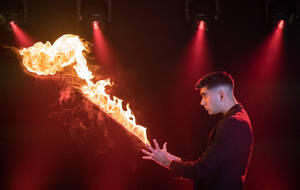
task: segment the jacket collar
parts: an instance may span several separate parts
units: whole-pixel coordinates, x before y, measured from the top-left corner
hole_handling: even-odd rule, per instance
[[[224,115],[224,117],[227,117],[232,115],[242,110],[243,108],[243,106],[239,103],[237,104],[236,104],[229,109]]]

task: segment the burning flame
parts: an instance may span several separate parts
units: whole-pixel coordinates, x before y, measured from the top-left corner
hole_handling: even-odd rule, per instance
[[[122,104],[122,100],[114,96],[111,100],[109,93],[108,95],[105,91],[105,88],[112,85],[109,79],[105,80],[100,80],[95,83],[91,81],[94,77],[91,71],[89,71],[83,51],[88,49],[87,48],[86,44],[76,35],[67,34],[57,39],[52,46],[49,41],[44,44],[41,42],[36,43],[31,47],[20,50],[20,53],[23,58],[23,64],[27,70],[38,75],[53,75],[57,72],[62,71],[64,67],[72,65],[76,72],[79,78],[83,79],[87,83],[80,88],[80,90],[84,96],[126,129],[137,137],[145,144],[150,144],[147,138],[146,129],[145,127],[136,124],[136,119],[129,106],[129,104],[126,105],[126,110],[123,109]]]

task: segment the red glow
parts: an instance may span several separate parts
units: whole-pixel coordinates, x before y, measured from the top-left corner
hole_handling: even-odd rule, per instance
[[[285,21],[284,20],[280,20],[277,26],[277,28],[282,29],[284,28]]]
[[[198,28],[200,30],[205,30],[205,21],[200,21]]]
[[[254,131],[255,144],[260,146],[254,146],[254,152],[246,181],[247,181],[248,189],[255,189],[259,190],[268,189],[272,189],[276,190],[283,189],[291,189],[288,182],[291,175],[282,173],[288,162],[279,160],[281,152],[280,152],[275,143],[270,146],[264,143],[267,142],[277,142],[278,140],[276,134],[274,137],[274,128],[280,127],[280,118],[282,114],[277,111],[283,109],[281,104],[278,103],[282,101],[281,93],[278,94],[282,80],[285,76],[284,45],[283,30],[279,27],[281,24],[274,28],[274,29],[260,45],[256,48],[250,57],[246,57],[244,61],[241,61],[240,70],[244,70],[240,72],[243,81],[240,82],[240,97],[242,97],[250,112],[255,113],[251,119],[253,123]],[[266,148],[266,145],[273,148]],[[274,117],[277,120],[274,122]]]
[[[16,25],[14,21],[11,21],[10,24],[12,26]]]
[[[176,76],[177,80],[184,86],[188,85],[192,93],[194,94],[194,88],[193,88],[196,81],[200,76],[204,74],[210,70],[210,62],[211,62],[210,58],[210,54],[208,50],[205,30],[197,30],[196,32],[189,43],[183,55],[180,59],[180,62],[178,74],[180,76]],[[175,86],[176,91],[178,92],[177,86],[176,88]],[[179,84],[178,83],[174,85],[176,86]]]
[[[205,29],[205,23],[206,22],[202,21],[199,24],[199,29],[201,30],[197,30],[190,43],[187,48],[185,55],[183,56],[181,72],[183,71],[185,74],[184,78],[189,77],[187,78],[191,77],[191,81],[195,82],[195,81],[199,76],[200,75],[206,73],[210,64],[210,58],[207,45]]]
[[[99,23],[97,21],[93,21],[93,29],[95,30],[99,29]]]
[[[249,110],[252,106],[252,110],[256,110],[256,116],[252,119],[256,120],[256,127],[263,131],[264,130],[272,130],[273,125],[269,124],[273,122],[277,103],[276,101],[278,97],[274,92],[275,87],[282,78],[284,78],[285,72],[284,65],[283,30],[276,28],[267,37],[263,42],[253,53],[251,57],[247,57],[245,63],[241,63],[241,74],[242,80],[241,84],[243,84],[241,92],[242,93],[241,97],[244,97],[244,101],[249,105]],[[245,64],[249,64],[249,65],[245,67]]]
[[[104,35],[99,26],[99,22],[95,21],[93,23],[93,36],[94,48],[95,56],[98,62],[102,64],[109,63],[107,62],[112,62],[112,57],[110,54],[110,48],[109,48],[104,36]]]
[[[261,71],[265,73],[266,75],[266,77],[271,77],[271,78],[275,77],[277,71],[278,73],[279,71],[278,67],[279,67],[282,61],[283,47],[283,29],[282,31],[280,27],[279,29],[275,29],[271,36],[270,35],[270,39],[266,42],[262,57],[260,58],[266,63],[262,63],[261,67]]]
[[[19,46],[22,47],[28,47],[33,45],[34,43],[34,42],[20,27],[13,21],[11,21],[10,24],[12,29],[14,33],[15,39]]]
[[[284,54],[283,43],[283,30],[279,27],[274,29],[274,30],[263,43],[256,51],[253,56],[250,60],[250,64],[251,64],[250,68],[247,68],[246,75],[243,75],[250,80],[255,83],[259,82],[260,85],[262,81],[266,82],[269,81],[271,82],[278,78],[276,77],[282,75],[282,69],[283,59]],[[252,80],[254,75],[256,80]]]
[[[8,179],[7,183],[8,187],[7,189],[12,190],[19,190],[17,189],[30,190],[45,189],[45,188],[53,178],[56,171],[55,171],[59,160],[57,155],[52,152],[50,153],[43,150],[38,150],[32,144],[33,150],[28,150],[27,147],[23,147],[27,150],[23,152],[20,151],[17,156],[18,157],[13,158],[13,165],[8,175]]]
[[[193,126],[194,121],[197,116],[197,112],[199,103],[199,94],[195,92],[194,87],[197,80],[204,74],[211,70],[211,58],[208,46],[206,39],[206,34],[205,30],[197,30],[191,40],[187,45],[181,58],[180,59],[180,64],[176,73],[174,77],[174,83],[171,90],[173,95],[172,98],[172,116],[179,117],[184,121],[184,126]],[[184,141],[188,144],[192,144],[190,133],[186,133],[183,137]],[[189,100],[187,101],[178,101],[180,100]],[[191,131],[187,129],[186,131]]]

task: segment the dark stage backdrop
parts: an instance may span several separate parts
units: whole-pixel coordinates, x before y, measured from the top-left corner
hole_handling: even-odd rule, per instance
[[[252,121],[255,140],[253,156],[249,167],[246,185],[247,189],[260,190],[280,190],[297,189],[296,176],[299,167],[299,141],[298,110],[300,93],[298,72],[300,57],[300,39],[299,30],[285,31],[281,51],[283,55],[281,60],[273,59],[275,69],[271,76],[264,78],[266,74],[258,75],[254,68],[260,69],[264,55],[259,54],[260,48],[271,33],[265,26],[264,21],[263,2],[258,0],[245,1],[229,0],[223,3],[222,19],[217,27],[210,30],[206,36],[207,60],[202,61],[206,69],[197,71],[199,76],[192,76],[185,69],[187,62],[185,58],[193,33],[185,21],[183,0],[126,1],[114,0],[112,22],[103,34],[110,51],[110,61],[100,62],[91,59],[90,64],[101,67],[96,74],[113,79],[115,84],[111,90],[112,94],[129,102],[136,116],[138,123],[146,127],[150,139],[155,138],[161,143],[167,140],[169,152],[185,158],[194,159],[201,155],[210,131],[221,116],[209,116],[200,106],[200,96],[193,90],[196,79],[206,72],[221,70],[225,70],[231,73],[236,82],[236,95],[248,112]],[[78,92],[72,90],[72,97],[65,101],[59,102],[60,93],[68,90],[68,86],[60,79],[36,78],[25,73],[16,54],[7,47],[16,46],[13,34],[1,28],[0,77],[1,124],[0,131],[0,189],[11,190],[38,190],[123,189],[192,189],[192,182],[175,179],[163,168],[150,161],[142,160],[139,150],[141,144],[113,121],[86,101]],[[77,23],[74,1],[44,0],[46,1],[29,0],[28,22],[22,29],[36,41],[53,41],[62,35],[69,33],[76,34],[92,42],[92,28],[85,27]]]

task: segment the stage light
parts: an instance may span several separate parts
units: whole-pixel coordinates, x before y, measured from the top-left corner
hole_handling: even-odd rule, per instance
[[[286,30],[287,28],[291,26],[296,25],[296,18],[297,20],[296,11],[296,2],[294,1],[279,0],[275,1],[266,1],[265,7],[266,13],[266,18],[267,24],[268,24],[273,28],[277,28]]]
[[[14,27],[17,25],[16,22],[17,21],[10,21],[9,24],[8,29],[9,31],[13,31]]]
[[[1,9],[0,16],[0,23],[2,27],[9,31],[12,31],[11,24],[12,20],[16,25],[22,26],[25,22],[25,18],[27,17],[27,6],[26,2],[28,1],[16,0],[13,1],[11,0],[5,3],[5,8]]]
[[[12,27],[17,25],[22,26],[24,23],[24,18],[23,16],[16,13],[11,13],[6,19],[5,23],[5,27],[8,31],[12,31]]]
[[[100,24],[98,20],[94,20],[93,22],[92,20],[93,36],[94,52],[97,62],[101,63],[102,64],[108,64],[112,62],[111,52],[110,51],[109,44],[107,43],[105,34],[103,32],[103,28],[100,27]]]
[[[30,36],[20,27],[18,25],[15,21],[11,21],[9,22],[10,28],[14,34],[15,39],[18,46],[23,47],[27,47],[31,46],[34,42]]]
[[[93,13],[93,14],[89,16],[86,20],[90,28],[97,29],[101,29],[103,32],[106,28],[107,22],[105,20],[103,16],[99,13]]]
[[[202,21],[199,22],[199,26],[198,29],[201,30],[205,30],[205,25],[206,25],[205,21],[200,20]]]
[[[285,27],[289,22],[288,23],[289,17],[284,13],[276,13],[278,14],[273,14],[271,20],[272,18],[270,25],[273,28],[271,29],[275,28],[282,29],[286,29],[286,27]]]
[[[186,21],[191,24],[193,31],[202,30],[208,31],[216,22],[219,18],[219,11],[220,9],[219,4],[219,0],[211,1],[204,1],[190,0],[186,0],[185,9],[186,17]]]
[[[280,20],[278,23],[277,28],[282,29],[284,28],[285,22],[284,20]]]
[[[90,28],[96,29],[101,28],[102,31],[105,27],[105,24],[102,19],[101,19],[99,14],[94,14],[92,15],[87,20],[88,24]]]
[[[23,23],[21,19],[13,18],[15,19],[9,19],[7,22],[6,26],[8,30],[8,31],[12,32],[13,31],[13,27],[18,26],[16,25],[21,26],[23,25]]]
[[[200,13],[194,17],[194,24],[196,28],[194,29],[198,30],[207,31],[211,28],[214,23],[214,18],[206,14]]]
[[[98,21],[93,21],[93,29],[95,30],[99,29],[99,25]]]
[[[111,23],[112,19],[112,13],[111,15],[112,5],[112,0],[101,0],[97,1],[93,0],[77,0],[77,10],[78,20],[81,21],[91,28],[94,29],[96,26],[93,22],[98,22],[97,27],[103,31],[106,29],[108,23]]]

